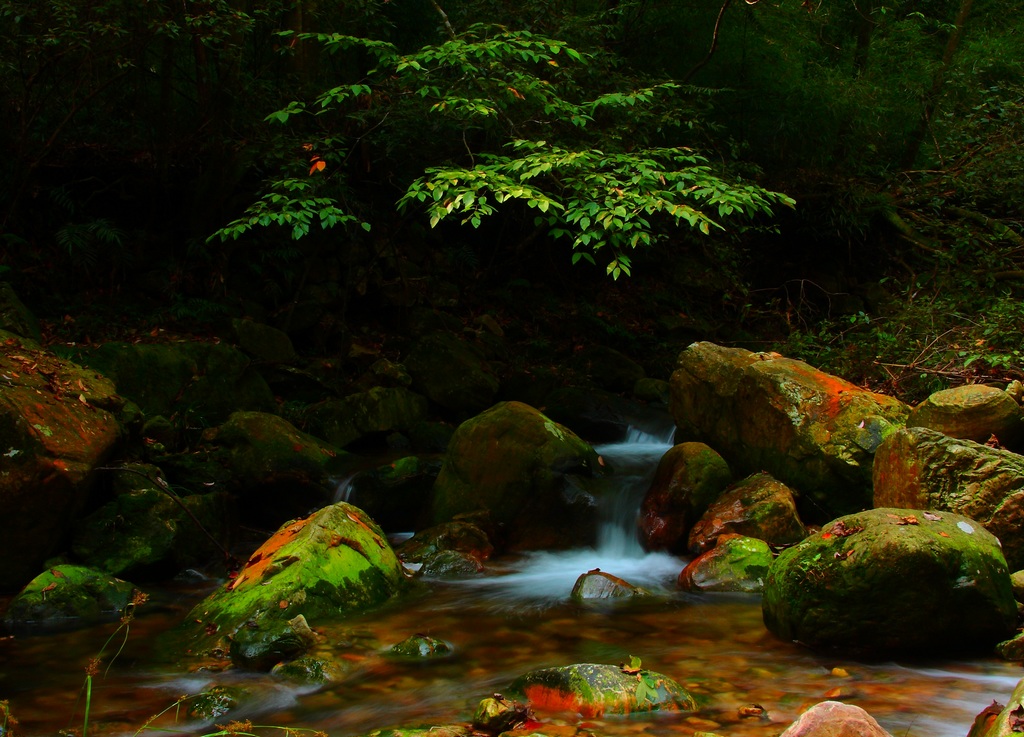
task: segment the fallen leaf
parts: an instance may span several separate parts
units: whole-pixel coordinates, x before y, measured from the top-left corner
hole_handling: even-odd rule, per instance
[[[633,674],[639,674],[642,669],[641,666],[641,657],[631,655],[629,664],[621,664],[620,667],[623,673],[632,675]]]
[[[846,537],[860,532],[864,529],[862,526],[850,527],[847,526],[844,521],[840,520],[835,523],[828,531],[828,533],[835,537]]]
[[[1019,704],[1016,708],[1011,711],[1008,718],[1008,722],[1011,732],[1017,733],[1024,732],[1024,705]]]
[[[933,521],[938,521],[942,519],[940,515],[925,511],[923,515],[926,520]]]

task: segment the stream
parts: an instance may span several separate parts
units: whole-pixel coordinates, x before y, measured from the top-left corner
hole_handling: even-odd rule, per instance
[[[214,724],[191,721],[175,700],[220,685],[237,686],[248,694],[237,709],[215,722],[251,719],[254,725],[313,728],[341,737],[393,726],[424,726],[468,721],[480,699],[503,689],[515,677],[531,669],[582,662],[620,663],[639,656],[645,668],[668,675],[704,698],[707,705],[697,714],[651,714],[581,720],[573,714],[539,715],[543,721],[584,726],[599,735],[690,735],[698,731],[715,731],[726,737],[775,737],[809,705],[832,698],[863,706],[895,737],[965,737],[976,714],[995,700],[1005,701],[1023,673],[1019,665],[993,659],[943,660],[941,642],[932,661],[865,662],[811,651],[773,638],[762,625],[759,596],[691,593],[676,591],[675,580],[686,561],[663,554],[644,554],[633,535],[636,510],[660,456],[670,447],[668,438],[635,432],[626,442],[596,448],[616,470],[604,493],[606,520],[596,549],[535,553],[490,562],[486,576],[456,581],[430,581],[395,603],[322,629],[327,643],[341,653],[350,670],[342,682],[325,688],[297,687],[262,673],[184,673],[181,667],[160,657],[159,634],[171,627],[220,580],[195,581],[155,592],[127,633],[106,646],[106,657],[91,692],[89,730],[92,735],[134,735],[145,726],[189,734],[214,733]],[[82,727],[84,670],[117,626],[109,623],[75,632],[0,639],[0,700],[8,699],[22,735],[48,735]],[[657,593],[641,602],[582,604],[568,600],[577,576],[596,567]],[[451,658],[413,663],[385,658],[382,651],[416,632],[452,642],[456,650]],[[767,710],[764,718],[741,718],[740,708],[755,703]]]

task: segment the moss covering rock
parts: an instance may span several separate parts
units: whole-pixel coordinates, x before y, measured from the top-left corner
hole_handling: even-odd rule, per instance
[[[136,589],[132,584],[91,568],[73,565],[58,565],[36,576],[10,603],[3,620],[6,627],[13,630],[67,628],[92,624],[98,621],[117,618],[132,602]]]
[[[230,535],[231,505],[225,492],[180,496],[170,489],[158,468],[141,463],[115,471],[115,498],[79,522],[72,543],[72,550],[76,557],[87,564],[112,574],[140,581],[172,576],[185,568],[207,562],[226,544]]]
[[[974,520],[948,512],[937,514],[915,510],[884,508],[842,517],[799,544],[782,552],[769,569],[762,604],[765,625],[777,636],[816,647],[831,647],[889,656],[897,652],[987,651],[1012,633],[1017,617],[1008,570],[997,540]]]
[[[407,431],[427,419],[428,401],[424,396],[403,387],[388,387],[378,386],[367,391],[353,394],[341,399],[331,399],[312,406],[305,414],[310,430],[334,445],[344,447],[367,436],[395,431]]]
[[[682,589],[692,591],[758,593],[762,591],[773,557],[770,547],[763,540],[737,535],[719,536],[716,546],[693,559],[679,575],[677,585]]]
[[[1019,452],[1024,444],[1024,412],[1016,400],[1003,390],[994,387],[980,385],[964,385],[936,392],[912,409],[906,424],[908,428],[921,427],[937,431],[953,437],[986,444],[993,436],[1000,445]]]
[[[687,546],[690,552],[698,554],[712,548],[720,535],[737,534],[756,538],[776,546],[790,545],[806,538],[807,531],[797,512],[796,500],[791,489],[768,474],[758,473],[743,479],[712,502],[690,531]]]
[[[713,501],[719,497],[732,480],[732,475],[727,463],[718,453],[704,443],[688,442],[672,446],[660,460],[652,482],[641,504],[638,526],[641,544],[648,550],[665,550],[677,554],[686,551],[688,533]]]
[[[571,711],[588,718],[611,714],[624,714],[646,711],[674,711],[691,712],[697,709],[696,701],[684,688],[667,676],[643,669],[601,664],[576,664],[537,670],[520,676],[506,689],[513,698],[528,700],[531,707],[540,711]]]
[[[451,441],[440,473],[434,485],[431,515],[434,523],[446,522],[463,513],[488,510],[494,523],[504,527],[509,545],[517,549],[565,548],[590,543],[596,534],[596,499],[584,487],[581,479],[603,472],[595,450],[565,427],[554,422],[532,407],[516,402],[503,402],[460,425]]]
[[[678,428],[677,441],[703,441],[722,454],[736,473],[767,472],[801,493],[801,512],[808,520],[821,521],[871,506],[871,467],[875,449],[890,432],[903,425],[910,408],[892,397],[872,393],[846,381],[817,370],[807,364],[775,354],[759,353],[702,342],[693,344],[681,353],[671,380],[671,411]]]
[[[597,569],[579,575],[570,593],[570,598],[578,601],[593,600],[626,599],[648,595],[647,591],[628,582],[621,578]]]
[[[897,431],[887,438],[878,449],[873,470],[875,503],[879,506],[893,506],[954,512],[974,518],[1001,541],[1003,553],[1012,570],[1024,568],[1024,458],[1016,454],[970,441],[950,437],[937,431],[914,427]]]
[[[298,630],[380,604],[401,590],[404,580],[401,564],[378,526],[361,510],[343,502],[326,507],[309,518],[285,524],[249,558],[244,567],[229,584],[210,595],[190,612],[178,633],[188,637],[188,649],[195,655],[224,655],[229,652],[243,665],[255,663],[267,668],[273,665],[259,650],[275,652],[290,638],[303,640],[304,634]]]

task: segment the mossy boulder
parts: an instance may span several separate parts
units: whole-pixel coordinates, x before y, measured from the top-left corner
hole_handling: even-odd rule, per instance
[[[311,626],[380,604],[401,590],[404,579],[401,565],[378,526],[361,510],[343,502],[325,508],[310,517],[285,524],[253,554],[235,578],[195,607],[187,617],[179,632],[188,638],[187,648],[194,654],[205,655],[240,651],[230,646],[235,640],[245,639],[244,663],[257,662],[268,668],[274,664],[257,652],[257,644],[272,651],[285,637],[303,638],[294,625],[299,614]],[[291,628],[293,634],[287,635],[285,625]]]
[[[671,411],[678,428],[677,441],[703,441],[721,453],[735,473],[746,474],[766,471],[801,494],[801,512],[808,520],[822,522],[835,516],[871,507],[871,467],[875,449],[890,432],[903,425],[910,408],[896,399],[871,392],[795,360],[768,353],[758,353],[701,342],[690,345],[680,355],[671,380]]]
[[[147,416],[163,415],[185,425],[200,427],[210,427],[224,422],[233,411],[270,411],[275,407],[274,397],[265,381],[252,366],[250,358],[233,346],[217,343],[143,344],[112,342],[79,352],[79,361],[102,372],[115,382],[118,392],[138,405]]]
[[[798,542],[807,536],[807,530],[800,518],[793,492],[789,487],[765,473],[758,473],[745,478],[723,493],[711,503],[690,531],[688,538],[688,548],[691,553],[699,554],[713,547],[720,536],[728,534],[738,534],[763,540],[771,545],[782,546]]]
[[[406,431],[427,419],[428,402],[425,397],[404,387],[374,387],[368,391],[350,395],[342,399],[328,400],[310,407],[306,414],[311,431],[336,446],[343,447],[368,436],[398,431]]]
[[[110,381],[91,370],[54,356],[31,341],[0,331],[0,375],[5,376],[0,398],[0,518],[7,522],[4,529],[5,561],[0,570],[0,591],[19,589],[38,573],[44,561],[62,548],[77,517],[89,501],[99,467],[112,455],[121,434],[114,414],[123,404]]]
[[[648,711],[670,711],[691,712],[697,709],[696,701],[684,688],[667,676],[643,669],[601,664],[575,664],[536,670],[520,676],[507,688],[507,694],[518,699],[527,699],[533,708],[540,711],[566,711],[578,713],[587,718],[598,717],[607,714],[625,714]]]
[[[762,604],[765,625],[777,636],[816,647],[835,648],[879,654],[988,650],[1011,634],[1018,618],[1007,566],[997,540],[973,519],[947,512],[937,514],[916,510],[884,508],[841,517],[799,544],[782,552],[769,569]]]
[[[951,437],[937,431],[915,427],[898,431],[887,438],[878,449],[873,466],[875,505],[956,512],[975,519],[1000,540],[1004,556],[1013,571],[1024,567],[1024,458],[1014,453]]]
[[[95,569],[73,565],[58,565],[43,572],[30,581],[10,603],[3,620],[6,627],[13,630],[48,629],[86,626],[107,619],[116,619],[132,602],[136,589],[132,584]]]
[[[718,453],[704,443],[688,442],[672,446],[660,460],[652,482],[642,502],[638,520],[639,536],[642,546],[648,550],[664,550],[679,554],[687,549],[687,537],[692,527],[701,517],[711,503],[719,497],[733,479],[727,463]]]
[[[740,535],[719,536],[716,546],[693,559],[680,573],[677,584],[680,589],[691,591],[758,593],[762,591],[773,557],[770,546],[762,540]]]
[[[205,563],[218,553],[218,544],[225,546],[230,535],[231,504],[225,491],[182,496],[170,489],[159,468],[137,463],[114,472],[115,497],[78,523],[72,543],[72,551],[80,561],[111,574],[139,581],[172,576],[185,568]]]
[[[437,332],[422,337],[412,347],[404,363],[413,380],[412,388],[440,407],[451,411],[462,418],[479,412],[492,404],[500,383],[480,350],[472,344],[446,332]]]
[[[463,513],[488,510],[494,523],[505,528],[508,545],[516,549],[536,549],[572,547],[591,542],[596,534],[597,501],[583,486],[582,479],[603,472],[595,450],[565,427],[554,422],[532,407],[516,402],[503,402],[460,425],[451,441],[440,473],[434,485],[431,512],[434,523],[446,522]]]
[[[920,427],[937,431],[953,437],[986,444],[993,436],[999,444],[1011,450],[1020,451],[1024,445],[1024,410],[1007,392],[994,387],[983,385],[963,385],[934,393],[912,409],[906,424],[907,428]]]

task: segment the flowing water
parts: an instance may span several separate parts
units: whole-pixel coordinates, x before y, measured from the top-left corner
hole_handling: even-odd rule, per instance
[[[808,705],[833,698],[863,706],[897,737],[965,737],[975,714],[995,700],[1005,701],[1022,675],[1020,667],[992,659],[943,660],[943,643],[937,642],[933,662],[865,662],[813,652],[775,639],[763,627],[758,596],[679,593],[673,584],[685,561],[662,554],[643,554],[632,532],[639,501],[668,439],[638,434],[625,443],[597,448],[617,471],[605,493],[607,517],[597,549],[532,554],[493,562],[484,578],[428,583],[398,603],[325,629],[325,646],[339,653],[350,669],[343,682],[324,688],[297,687],[262,674],[185,673],[158,658],[153,642],[217,582],[158,593],[141,611],[114,663],[93,681],[89,734],[131,735],[181,696],[196,694],[218,684],[242,687],[249,695],[239,710],[215,721],[250,719],[256,724],[314,728],[342,737],[387,727],[467,722],[480,698],[500,691],[516,676],[535,668],[584,662],[620,663],[638,655],[644,667],[670,676],[703,697],[707,705],[696,715],[662,714],[580,720],[573,714],[539,715],[547,721],[584,726],[600,735],[688,735],[704,730],[734,737],[775,737]],[[24,735],[47,735],[82,725],[83,702],[79,698],[86,667],[115,627],[109,624],[75,633],[0,640],[0,700],[8,699]],[[598,567],[659,594],[639,603],[581,605],[567,597],[578,575]],[[418,663],[394,661],[381,654],[386,648],[416,632],[452,642],[457,652],[448,659]],[[212,725],[188,720],[184,709],[170,709],[152,725],[193,735],[216,730]],[[740,708],[755,703],[767,710],[766,718],[741,718]],[[120,639],[107,647],[108,654],[118,651]]]

